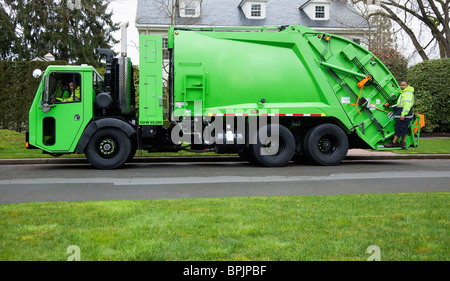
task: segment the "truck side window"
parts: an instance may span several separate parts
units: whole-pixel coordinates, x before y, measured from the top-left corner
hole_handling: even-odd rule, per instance
[[[98,94],[104,91],[104,84],[103,80],[99,74],[95,71],[93,71],[93,85],[94,91]]]
[[[49,84],[50,98],[50,103],[58,103],[81,102],[81,75],[78,73],[62,73],[54,72],[50,74]]]

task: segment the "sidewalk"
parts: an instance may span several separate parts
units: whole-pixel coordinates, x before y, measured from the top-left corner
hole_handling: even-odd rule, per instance
[[[346,160],[396,160],[419,159],[450,159],[450,154],[398,154],[388,151],[370,151],[362,149],[350,149],[345,159]]]
[[[345,159],[346,160],[397,160],[420,159],[450,159],[450,154],[398,154],[387,151],[369,151],[362,149],[350,149]],[[132,161],[132,163],[153,163],[176,162],[218,162],[243,161],[237,156],[221,156],[216,156],[173,157],[135,157]],[[54,158],[37,158],[15,159],[0,159],[0,165],[18,165],[41,164],[81,164],[88,163],[85,158],[60,158],[56,157]]]

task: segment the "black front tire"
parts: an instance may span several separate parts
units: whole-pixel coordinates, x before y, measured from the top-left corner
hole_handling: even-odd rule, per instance
[[[130,155],[132,148],[131,141],[124,132],[119,129],[111,128],[105,128],[95,132],[90,140],[85,152],[87,160],[95,167],[99,169],[115,169],[121,167],[126,162]]]

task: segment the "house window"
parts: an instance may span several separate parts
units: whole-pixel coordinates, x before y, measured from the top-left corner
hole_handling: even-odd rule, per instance
[[[242,0],[238,7],[241,9],[247,19],[258,20],[267,18],[266,17],[266,5],[268,0]]]
[[[164,60],[168,60],[170,59],[170,55],[168,49],[168,40],[167,38],[163,38],[162,41],[163,57]]]
[[[323,6],[316,6],[315,9],[315,17],[318,19],[324,19],[325,17],[325,7]]]
[[[183,17],[188,17],[192,18],[193,17],[200,17],[200,5],[201,5],[199,0],[180,0],[179,8],[180,16]]]
[[[195,5],[196,7],[195,3],[189,2],[191,3],[187,3],[184,10],[185,14],[185,16],[195,16]]]
[[[251,17],[261,17],[261,4],[252,4],[251,7]]]

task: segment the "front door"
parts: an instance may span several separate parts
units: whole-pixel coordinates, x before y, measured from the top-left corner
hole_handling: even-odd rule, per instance
[[[52,72],[46,80],[45,78],[46,83],[41,104],[41,109],[47,108],[47,110],[37,110],[37,128],[38,136],[36,141],[38,146],[51,153],[69,153],[74,151],[76,145],[75,141],[80,132],[83,123],[84,113],[83,107],[82,76],[80,73],[68,73]],[[42,104],[48,104],[48,106],[43,106]]]

